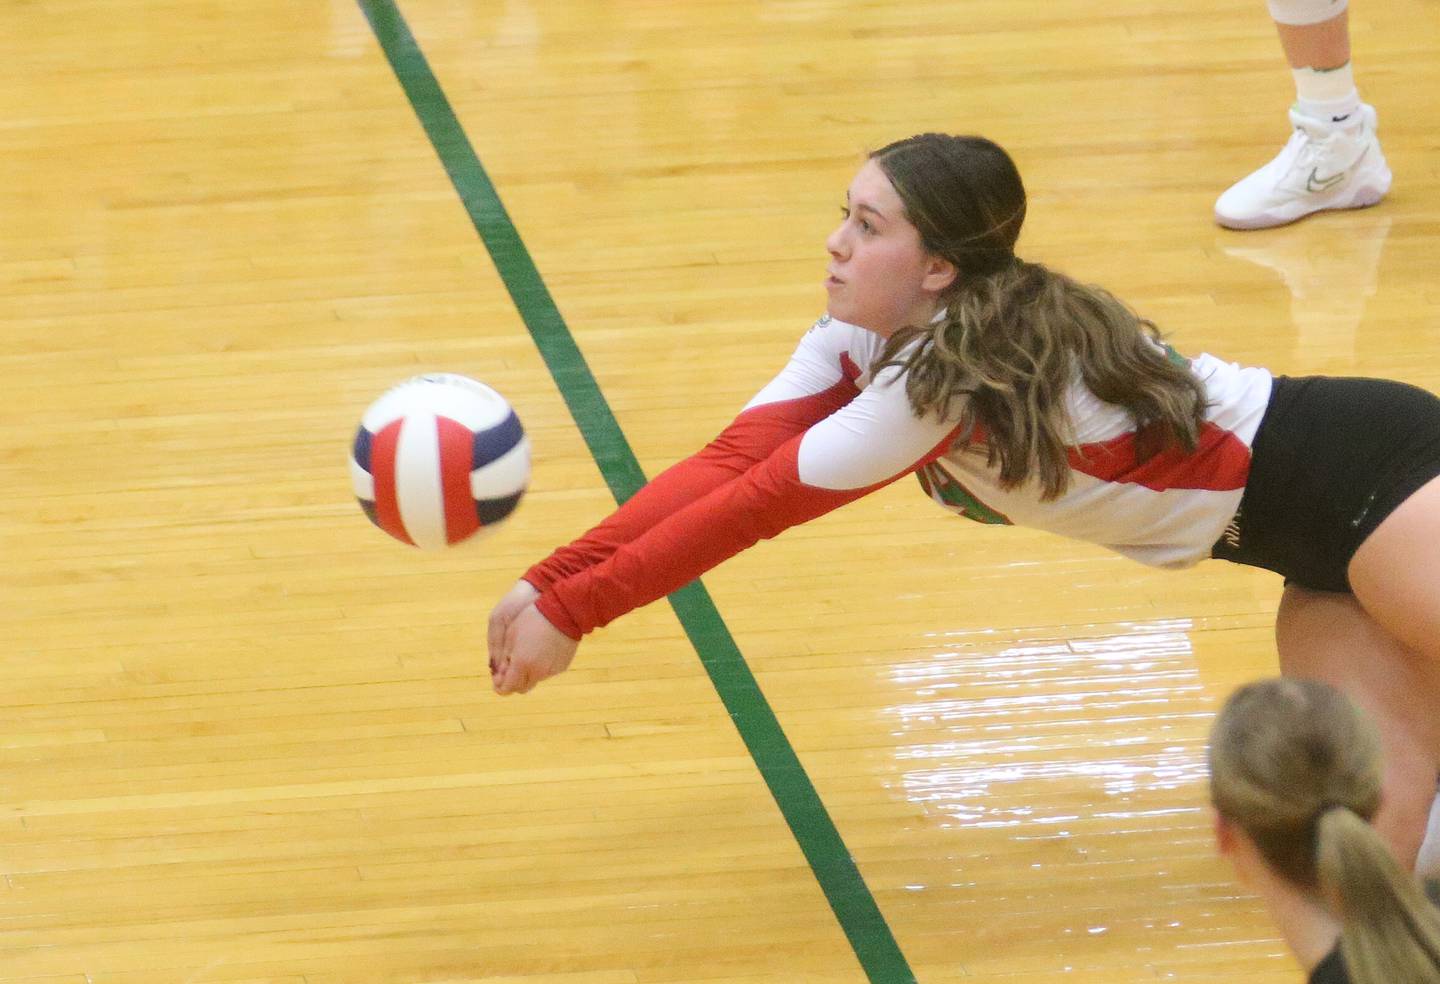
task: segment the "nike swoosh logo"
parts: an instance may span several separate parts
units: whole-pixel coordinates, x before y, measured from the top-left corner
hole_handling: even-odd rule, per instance
[[[1318,175],[1318,167],[1314,167],[1307,180],[1306,187],[1308,192],[1322,192],[1328,190],[1344,180],[1347,171],[1341,171],[1322,179]],[[1351,166],[1352,169],[1359,164],[1368,153],[1369,145],[1362,152],[1362,153]]]

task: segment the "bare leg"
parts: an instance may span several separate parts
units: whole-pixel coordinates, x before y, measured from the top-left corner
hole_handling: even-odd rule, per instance
[[[1440,477],[1424,486],[1392,512],[1362,544],[1351,561],[1348,572],[1354,594],[1369,614],[1395,637],[1440,665]]]
[[[1347,9],[1332,19],[1314,24],[1302,25],[1275,23],[1281,43],[1291,68],[1310,68],[1324,71],[1339,68],[1351,59]]]
[[[1440,478],[1424,486],[1395,510],[1359,548],[1348,571],[1356,598],[1375,621],[1410,650],[1428,658],[1427,674],[1440,677]],[[1433,877],[1440,873],[1440,799],[1433,805],[1425,851],[1419,861],[1422,874]],[[1440,703],[1429,704],[1430,717],[1440,717]]]
[[[1312,591],[1292,585],[1286,588],[1277,618],[1277,642],[1282,672],[1290,676],[1321,680],[1342,690],[1371,716],[1381,733],[1385,758],[1384,800],[1374,823],[1403,865],[1413,867],[1435,794],[1437,769],[1440,763],[1440,733],[1432,713],[1440,692],[1440,674],[1430,660],[1401,644],[1368,615],[1353,595]]]

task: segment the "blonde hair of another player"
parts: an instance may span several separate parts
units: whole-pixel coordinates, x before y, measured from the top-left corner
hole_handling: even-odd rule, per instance
[[[1357,984],[1391,984],[1440,980],[1440,914],[1430,905],[1416,879],[1401,869],[1369,822],[1380,803],[1382,767],[1379,735],[1367,717],[1341,693],[1320,682],[1288,679],[1272,679],[1244,686],[1229,699],[1213,726],[1209,756],[1212,800],[1220,816],[1241,829],[1275,873],[1300,889],[1319,897],[1341,922],[1340,949],[1351,978]]]

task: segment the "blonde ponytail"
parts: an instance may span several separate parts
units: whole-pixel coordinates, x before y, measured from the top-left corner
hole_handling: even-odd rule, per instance
[[[1326,810],[1317,822],[1316,876],[1319,890],[1342,922],[1341,952],[1354,984],[1418,984],[1440,980],[1440,914],[1431,906],[1414,878],[1400,868],[1373,827],[1349,808],[1337,807]]]
[[[1339,692],[1320,682],[1279,678],[1247,685],[1232,695],[1215,720],[1209,753],[1212,800],[1219,814],[1242,829],[1277,875],[1324,900],[1342,923],[1341,952],[1353,984],[1432,984],[1440,980],[1440,913],[1429,904],[1416,880],[1400,868],[1370,822],[1379,806],[1382,768],[1379,733],[1361,711]]]

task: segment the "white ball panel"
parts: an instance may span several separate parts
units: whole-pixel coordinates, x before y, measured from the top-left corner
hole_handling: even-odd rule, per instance
[[[470,483],[472,496],[477,499],[495,499],[513,495],[523,490],[528,483],[531,471],[530,447],[528,438],[522,438],[512,449],[491,463],[471,472]]]
[[[451,418],[474,431],[488,429],[503,421],[510,412],[510,405],[498,392],[482,383],[457,374],[438,373],[412,377],[386,391],[367,410],[361,421],[373,434],[390,422],[415,412],[427,411]]]
[[[440,478],[440,455],[434,414],[421,410],[408,413],[399,434],[396,453],[396,492],[398,508],[407,533],[416,545],[424,549],[439,549],[447,545],[442,484]]]
[[[373,501],[375,497],[374,477],[360,466],[352,456],[349,460],[349,464],[352,486],[356,497],[368,501]]]

